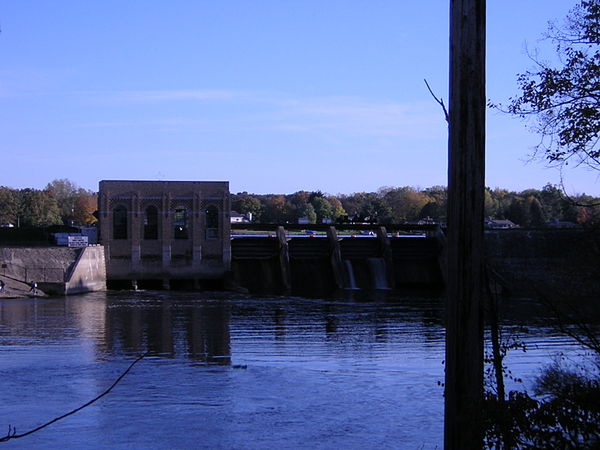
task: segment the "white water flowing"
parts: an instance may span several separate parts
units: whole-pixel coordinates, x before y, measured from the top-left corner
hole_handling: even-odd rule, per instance
[[[386,271],[386,266],[384,258],[368,258],[367,261],[373,284],[373,288],[383,290],[390,289],[387,278]]]
[[[348,285],[344,288],[353,290],[357,289],[356,282],[354,274],[352,262],[349,260],[344,260],[344,264],[345,266],[348,283]]]

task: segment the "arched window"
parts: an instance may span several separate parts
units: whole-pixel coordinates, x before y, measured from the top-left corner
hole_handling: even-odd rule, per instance
[[[179,207],[175,209],[174,218],[174,239],[187,239],[188,237],[187,213],[187,209],[183,207]]]
[[[158,210],[156,206],[150,204],[145,210],[143,236],[144,240],[154,240],[158,239]]]
[[[128,239],[128,225],[127,210],[124,206],[120,205],[113,209],[113,239]]]
[[[217,207],[211,205],[207,208],[205,213],[206,215],[206,239],[218,239],[219,217],[219,212]]]

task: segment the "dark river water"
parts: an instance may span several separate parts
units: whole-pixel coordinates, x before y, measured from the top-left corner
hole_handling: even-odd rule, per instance
[[[282,297],[254,297],[220,293],[144,292],[114,292],[50,299],[8,300],[0,301],[0,430],[3,435],[10,424],[21,434],[89,401],[109,387],[139,354],[149,352],[108,395],[81,411],[34,434],[5,443],[6,448],[73,448],[340,449],[424,449],[443,448],[443,377],[444,341],[442,297],[355,293],[355,298],[325,300]],[[527,378],[538,373],[541,364],[549,362],[557,352],[576,353],[575,344],[551,331],[542,317],[535,321],[524,299],[509,315],[509,325],[519,325],[527,318],[527,332],[518,336],[528,345],[528,352],[513,352],[507,360],[514,375]]]

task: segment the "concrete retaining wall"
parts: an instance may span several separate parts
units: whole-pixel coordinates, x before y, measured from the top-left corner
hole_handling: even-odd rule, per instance
[[[600,297],[600,232],[577,229],[560,229],[556,230],[500,230],[488,231],[485,238],[487,258],[490,266],[502,281],[502,285],[513,295],[534,296],[565,296]]]
[[[65,295],[86,292],[106,290],[106,268],[104,250],[104,246],[92,246],[83,248],[67,279],[65,286]]]
[[[81,249],[62,247],[0,247],[0,262],[2,265],[2,274],[13,277],[26,283],[33,282],[64,282],[66,275],[71,269],[77,259]]]
[[[82,248],[52,247],[0,247],[0,275],[7,285],[5,296],[27,296],[29,292],[29,284],[35,282],[42,293],[52,295],[63,295],[102,290],[106,290],[106,272],[104,256],[104,249],[101,245]]]

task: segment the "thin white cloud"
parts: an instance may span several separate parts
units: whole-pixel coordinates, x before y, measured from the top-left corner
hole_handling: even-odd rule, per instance
[[[192,89],[190,90],[152,90],[126,91],[102,93],[95,93],[98,97],[95,99],[104,102],[131,103],[155,103],[185,101],[229,101],[241,98],[239,93],[234,91],[222,90],[206,90]]]
[[[425,139],[431,136],[438,136],[445,133],[446,127],[443,117],[434,105],[422,103],[399,103],[353,98],[331,98],[323,97],[289,102],[287,106],[272,113],[272,120],[280,129],[305,131],[316,130],[328,130],[333,132],[337,131],[352,135],[366,135],[418,137]]]
[[[127,91],[107,93],[93,93],[91,97],[103,103],[118,103],[134,107],[139,104],[160,103],[197,102],[193,110],[182,110],[182,117],[146,117],[142,119],[88,122],[80,125],[87,127],[105,127],[150,126],[165,127],[171,130],[178,128],[184,129],[193,127],[200,131],[280,131],[300,133],[331,133],[341,136],[390,136],[427,139],[443,136],[447,127],[442,115],[433,102],[405,103],[353,97],[295,97],[274,93],[200,89],[196,90],[167,90]],[[219,115],[213,114],[212,106],[219,105]],[[127,108],[121,108],[119,113],[127,115]],[[155,114],[163,114],[160,110]]]

